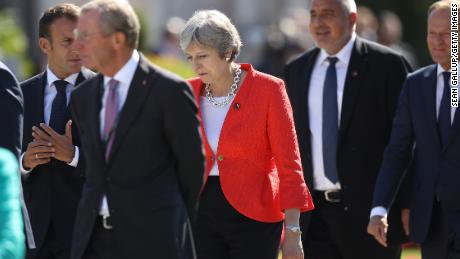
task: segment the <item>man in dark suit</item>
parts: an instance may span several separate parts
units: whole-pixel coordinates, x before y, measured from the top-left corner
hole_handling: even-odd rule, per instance
[[[21,90],[20,90],[18,82],[12,72],[0,61],[0,118],[2,122],[2,126],[0,128],[0,146],[8,149],[19,158],[21,147],[23,116],[23,99]]]
[[[78,148],[78,135],[72,128],[69,108],[70,94],[74,87],[94,74],[87,70],[81,70],[81,61],[72,45],[74,38],[73,34],[79,14],[79,8],[71,4],[60,4],[46,10],[41,17],[39,23],[39,46],[46,55],[48,63],[46,71],[35,76],[21,83],[21,89],[24,95],[25,110],[24,115],[24,124],[23,153],[21,157],[21,170],[24,188],[24,195],[29,212],[36,243],[36,249],[28,249],[25,257],[39,259],[70,258],[70,249],[73,225],[84,179],[81,167],[83,160]]]
[[[0,118],[2,122],[2,126],[0,128],[0,146],[9,149],[18,158],[20,154],[22,141],[23,113],[24,113],[23,106],[23,96],[17,80],[12,72],[0,61]],[[35,243],[30,223],[28,211],[25,204],[21,187],[21,195],[20,199],[21,203],[27,247],[31,248],[35,248]]]
[[[83,84],[72,94],[72,111],[82,139],[82,148],[86,158],[86,179],[76,221],[72,250],[72,258],[116,259],[133,258],[140,259],[158,257],[165,258],[194,258],[193,242],[187,215],[194,216],[198,194],[203,184],[204,161],[196,107],[190,87],[178,77],[151,64],[136,50],[140,28],[137,16],[127,1],[102,0],[89,2],[82,7],[82,13],[77,26],[75,42],[85,66],[96,68],[101,74]]]
[[[428,29],[427,42],[432,58],[436,64],[427,66],[413,73],[407,78],[400,97],[389,144],[385,151],[374,194],[373,204],[374,208],[370,220],[368,230],[382,245],[387,245],[386,234],[386,227],[392,227],[392,222],[386,223],[386,212],[390,206],[409,162],[413,160],[416,169],[411,176],[413,186],[410,201],[410,239],[421,244],[423,259],[460,258],[460,119],[459,108],[451,106],[450,76],[451,68],[451,38],[450,15],[451,3],[456,3],[458,9],[459,1],[437,1],[430,8],[428,14]],[[458,95],[451,100],[458,100]]]
[[[302,240],[305,251],[305,257],[314,259],[399,258],[400,252],[399,244],[404,240],[401,221],[401,209],[398,203],[393,209],[390,218],[393,224],[390,230],[392,242],[388,248],[384,248],[366,234],[366,230],[374,185],[384,148],[389,138],[392,120],[399,92],[409,68],[404,58],[387,48],[360,38],[355,35],[356,13],[356,3],[352,0],[312,0],[310,14],[311,14],[310,31],[318,47],[306,53],[286,66],[285,77],[289,97],[292,105],[305,177],[310,189],[314,189],[313,196],[316,210],[301,215]]]

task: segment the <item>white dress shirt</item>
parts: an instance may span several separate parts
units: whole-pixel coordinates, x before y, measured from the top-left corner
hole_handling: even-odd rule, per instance
[[[445,85],[444,84],[444,79],[442,73],[445,72],[451,72],[451,70],[447,71],[440,65],[438,63],[437,68],[437,74],[436,95],[436,115],[438,120],[439,115],[439,111],[442,97]],[[371,217],[375,215],[387,217],[388,209],[381,206],[376,206],[378,207],[374,207],[371,211]],[[453,123],[456,110],[457,107],[451,107],[451,124]]]
[[[323,50],[321,50],[317,58],[312,71],[309,87],[308,99],[309,121],[311,136],[312,153],[313,173],[313,180],[314,190],[324,191],[329,190],[337,190],[341,188],[340,183],[333,184],[325,175],[324,169],[322,140],[323,94],[324,83],[329,63],[327,59],[330,56]],[[336,64],[337,82],[338,121],[338,125],[340,126],[342,100],[344,91],[346,76],[351,55],[356,37],[354,33],[349,41],[334,57],[339,58]]]
[[[229,109],[231,105],[230,103],[223,107],[217,107],[210,103],[207,97],[200,97],[200,104],[203,122],[203,125],[207,140],[212,150],[215,155],[217,153],[218,145],[222,127]],[[212,167],[209,176],[219,176],[219,171],[217,161],[215,161]],[[221,97],[213,97],[219,103],[223,102],[226,98],[226,95]]]
[[[44,91],[44,119],[46,124],[49,125],[50,118],[51,116],[52,104],[57,94],[57,90],[54,84],[55,80],[61,80],[53,73],[49,67],[47,67],[46,72],[47,82]],[[67,106],[70,100],[70,95],[76,83],[77,78],[79,73],[75,73],[63,79],[69,84],[66,86],[66,90]],[[68,164],[73,167],[75,167],[78,165],[79,157],[79,149],[75,145],[75,154],[73,160]],[[23,165],[23,161],[24,153],[20,156],[20,170],[23,175],[30,173],[33,170],[28,170],[24,169]]]
[[[118,110],[120,112],[126,100],[131,82],[133,78],[139,62],[140,57],[138,51],[134,50],[131,57],[123,67],[115,74],[113,78],[119,82],[117,89],[119,105]],[[106,101],[108,93],[108,84],[112,77],[104,76],[104,82],[103,86],[104,88],[104,92],[102,100],[102,107],[100,111],[100,133],[102,138],[103,134],[105,119]],[[99,215],[106,216],[110,216],[107,198],[105,194],[104,195],[101,204]]]

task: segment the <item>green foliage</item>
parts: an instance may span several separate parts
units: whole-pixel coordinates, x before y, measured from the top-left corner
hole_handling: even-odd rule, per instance
[[[18,25],[14,19],[12,11],[8,10],[0,10],[0,59],[7,59],[16,61],[19,64],[17,73],[19,73],[18,77],[23,78],[31,74],[33,67],[32,63],[26,58],[27,50],[27,43],[28,41],[24,33]]]

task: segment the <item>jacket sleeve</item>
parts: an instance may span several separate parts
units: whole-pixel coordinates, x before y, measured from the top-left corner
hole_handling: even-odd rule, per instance
[[[197,107],[195,103],[193,94],[189,86],[184,81],[176,85],[172,85],[168,90],[163,102],[165,116],[164,121],[165,132],[174,154],[176,161],[179,183],[184,200],[188,210],[189,216],[194,220],[198,203],[198,195],[203,185],[204,177],[204,153],[202,145],[199,120],[197,114]]]
[[[394,120],[389,144],[387,146],[384,153],[383,160],[376,183],[373,199],[373,207],[382,206],[388,209],[391,205],[396,195],[397,191],[411,160],[414,143],[413,126],[410,111],[410,79],[406,81],[400,96]]]
[[[272,87],[272,91],[268,111],[268,123],[267,127],[271,150],[272,150],[276,165],[280,182],[280,205],[281,209],[298,208],[302,211],[310,210],[314,208],[311,196],[304,180],[298,144],[293,118],[292,110],[283,81],[279,80],[276,86]]]
[[[0,68],[0,118],[2,118],[2,125],[0,128],[0,146],[9,149],[16,157],[20,156],[23,126],[23,97],[17,81],[9,71]]]

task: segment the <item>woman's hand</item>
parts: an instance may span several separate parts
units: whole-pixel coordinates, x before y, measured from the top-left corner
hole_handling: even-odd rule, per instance
[[[304,259],[304,254],[301,239],[301,234],[299,233],[292,232],[288,230],[285,230],[284,239],[284,241],[282,247],[282,259]]]

